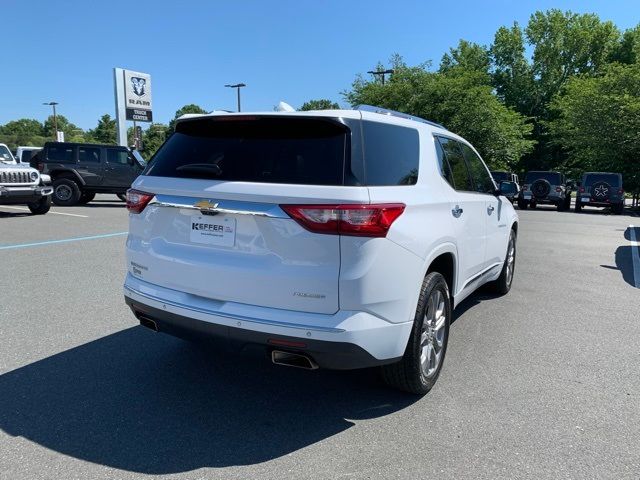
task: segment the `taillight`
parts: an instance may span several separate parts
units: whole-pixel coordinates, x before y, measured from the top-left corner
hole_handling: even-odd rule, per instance
[[[618,192],[619,195],[623,195],[624,193],[624,191],[621,187],[618,191]]]
[[[129,212],[138,214],[141,213],[154,196],[155,195],[133,189],[129,189],[126,193],[126,206]]]
[[[556,187],[555,191],[558,193],[561,193],[562,192],[562,188],[560,187]]]
[[[579,193],[584,193],[585,191],[585,187],[580,187],[579,191],[581,192]]]
[[[405,204],[395,204],[343,205],[281,205],[281,208],[303,227],[311,232],[338,235],[377,237],[385,237],[393,222],[402,214],[405,208]]]
[[[522,188],[523,192],[524,191],[528,190],[528,186],[526,185],[525,184]]]

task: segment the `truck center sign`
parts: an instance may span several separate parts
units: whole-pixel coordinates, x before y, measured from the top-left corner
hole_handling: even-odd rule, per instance
[[[151,78],[149,74],[142,73],[128,70],[124,70],[125,105],[126,109],[126,119],[135,121],[152,122],[152,101]]]
[[[117,140],[119,145],[128,146],[127,129],[127,121],[142,122],[153,122],[152,109],[152,92],[151,77],[149,74],[120,68],[114,68],[114,92],[116,112],[117,134]]]

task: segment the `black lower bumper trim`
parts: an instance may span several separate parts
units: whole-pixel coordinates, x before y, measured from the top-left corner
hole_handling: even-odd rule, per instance
[[[125,296],[125,301],[139,320],[146,326],[150,326],[149,319],[155,323],[157,331],[185,339],[211,342],[227,350],[241,351],[250,346],[261,346],[268,350],[277,350],[300,353],[309,356],[322,368],[340,370],[346,370],[371,367],[396,362],[399,358],[378,360],[361,347],[352,343],[342,342],[335,342],[298,337],[284,336],[215,324],[179,315],[145,305]],[[293,348],[285,346],[288,343],[303,344],[306,346]]]

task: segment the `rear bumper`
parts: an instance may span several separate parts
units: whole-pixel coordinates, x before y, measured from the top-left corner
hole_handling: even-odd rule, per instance
[[[242,350],[248,346],[258,345],[270,350],[280,350],[303,353],[311,357],[321,368],[336,369],[356,369],[391,363],[402,357],[412,328],[412,322],[391,323],[364,312],[340,311],[333,315],[315,314],[244,305],[231,305],[209,300],[150,284],[128,274],[124,289],[125,300],[138,319],[143,318],[151,319],[156,323],[158,331],[182,338],[213,341],[229,349]],[[289,345],[295,343],[295,347]]]
[[[26,204],[39,201],[42,197],[50,195],[53,193],[53,188],[49,186],[21,187],[0,186],[0,204]]]

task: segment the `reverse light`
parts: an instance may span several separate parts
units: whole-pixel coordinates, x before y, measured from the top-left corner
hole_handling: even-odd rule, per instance
[[[390,204],[374,204],[356,205],[352,204],[310,205],[280,205],[282,209],[307,230],[317,233],[340,235],[375,237],[385,237],[392,224],[404,211],[406,205],[399,203]]]
[[[155,195],[133,189],[129,189],[126,193],[126,206],[129,212],[137,214],[141,213],[154,196]]]

